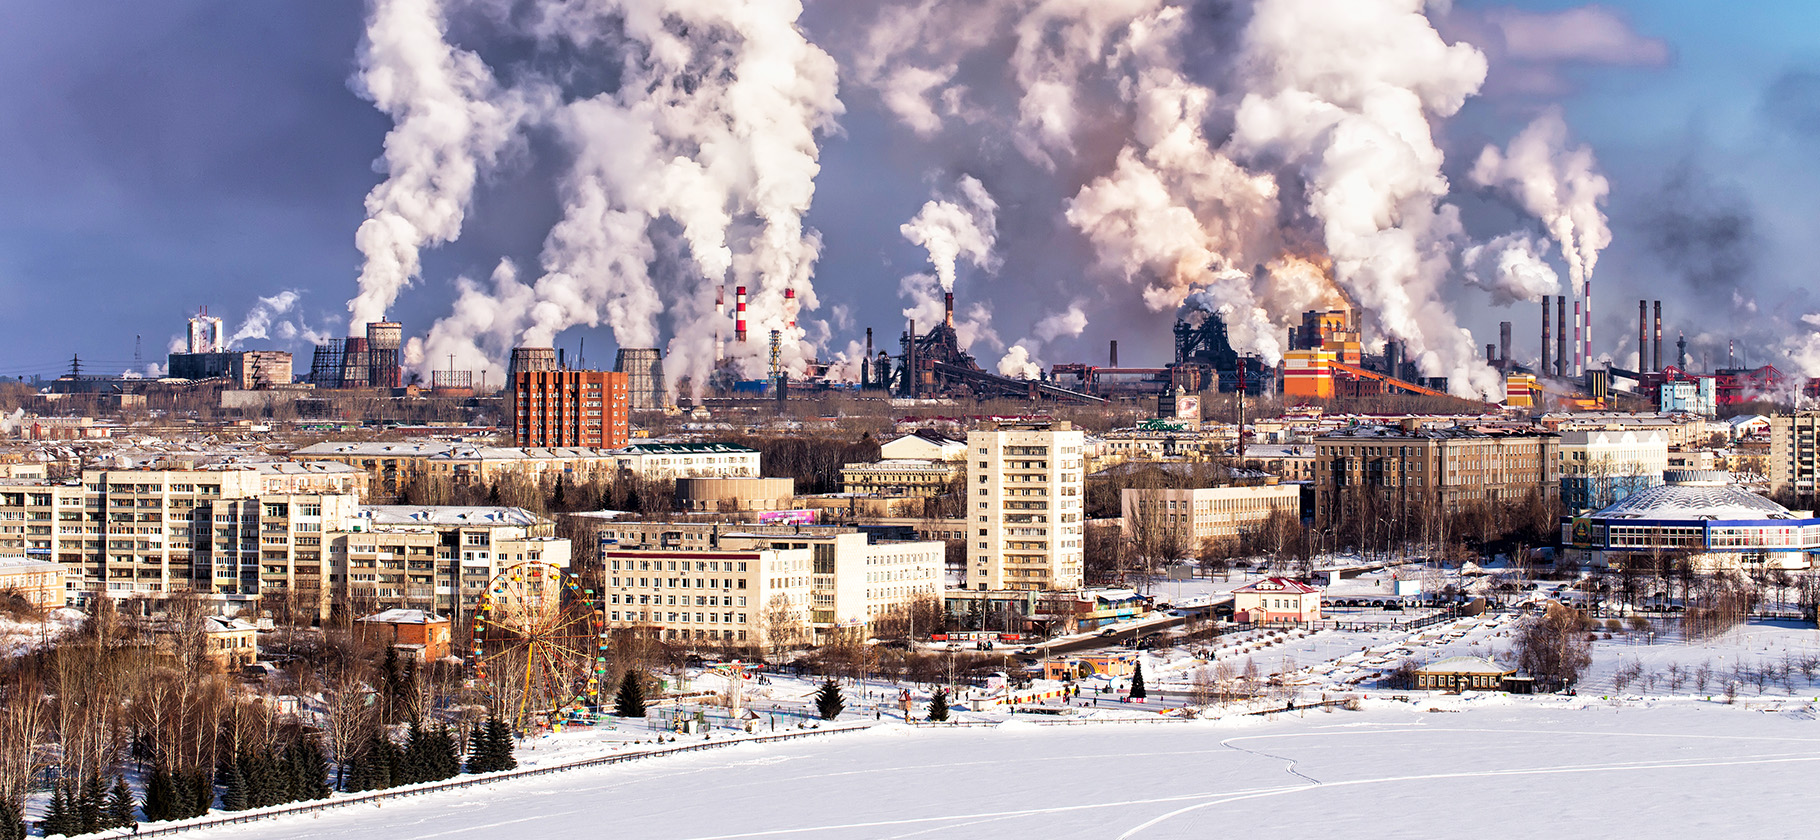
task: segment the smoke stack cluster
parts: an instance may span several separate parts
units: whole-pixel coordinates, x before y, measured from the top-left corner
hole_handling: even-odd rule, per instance
[[[736,286],[735,306],[736,310],[736,341],[742,343],[747,342],[747,291],[745,286]]]

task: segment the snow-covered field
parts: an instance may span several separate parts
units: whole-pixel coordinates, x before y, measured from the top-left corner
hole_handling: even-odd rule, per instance
[[[1820,775],[1820,735],[1812,706],[1787,700],[1775,709],[1683,699],[1617,705],[1586,699],[1487,696],[1428,698],[1416,704],[1372,701],[1365,710],[1208,722],[1044,727],[1019,722],[985,729],[912,729],[897,725],[785,744],[753,745],[553,775],[249,825],[210,829],[195,836],[364,840],[478,837],[811,838],[1002,837],[1206,837],[1240,832],[1248,836],[1428,837],[1464,833],[1488,836],[1808,836],[1810,791]]]

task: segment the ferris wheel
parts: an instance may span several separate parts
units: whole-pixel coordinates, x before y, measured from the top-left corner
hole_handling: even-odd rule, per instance
[[[486,694],[494,711],[521,732],[540,714],[550,715],[568,706],[597,706],[604,663],[603,626],[592,591],[582,590],[564,569],[545,562],[524,562],[506,568],[491,579],[476,609],[471,629],[472,685]]]

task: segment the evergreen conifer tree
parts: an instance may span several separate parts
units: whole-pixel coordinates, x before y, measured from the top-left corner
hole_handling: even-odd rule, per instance
[[[71,815],[66,784],[59,782],[53,786],[51,799],[44,815],[38,822],[39,831],[46,836],[61,834],[68,835],[75,833],[71,828]]]
[[[221,808],[227,811],[241,811],[251,807],[251,799],[247,780],[242,767],[242,762],[236,759],[228,761],[219,774],[222,781]]]
[[[1135,668],[1131,684],[1130,693],[1130,697],[1135,700],[1141,700],[1147,697],[1147,690],[1145,686],[1143,673],[1140,662]]]
[[[448,779],[460,774],[462,762],[457,737],[448,725],[440,725],[437,730],[436,747],[437,768],[436,779]]]
[[[844,700],[840,686],[830,677],[820,687],[815,702],[820,718],[829,721],[835,720],[844,708]]]
[[[300,799],[313,800],[326,798],[330,792],[328,763],[319,739],[312,736],[302,736],[298,742],[300,779],[298,794]]]
[[[488,762],[489,757],[488,752],[490,742],[487,736],[487,729],[479,722],[475,722],[470,729],[468,737],[468,753],[465,766],[465,772],[472,774],[491,772]]]
[[[79,819],[81,833],[92,833],[105,828],[105,801],[106,791],[102,784],[98,769],[93,769],[87,779],[83,784],[76,812]]]
[[[489,739],[492,743],[490,750],[492,770],[499,771],[515,769],[518,765],[514,754],[514,743],[510,730],[503,721],[496,717],[491,717],[488,723]]]
[[[165,821],[176,817],[176,790],[174,780],[164,763],[160,762],[155,764],[147,782],[143,811],[146,820],[152,822]]]
[[[28,828],[19,804],[11,800],[0,800],[0,840],[25,840],[28,833]]]
[[[626,718],[641,718],[647,716],[642,673],[635,670],[628,670],[622,679],[615,701],[615,715]]]
[[[135,813],[136,804],[130,789],[122,777],[117,776],[110,790],[107,800],[106,808],[108,828],[131,828],[136,824]]]
[[[937,722],[946,721],[949,716],[949,709],[946,688],[938,688],[933,695],[928,706],[928,720]]]

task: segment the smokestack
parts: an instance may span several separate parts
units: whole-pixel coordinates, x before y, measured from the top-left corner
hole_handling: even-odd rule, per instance
[[[1581,372],[1590,370],[1592,358],[1591,348],[1592,342],[1592,301],[1590,276],[1584,282],[1583,342],[1581,349]]]
[[[794,288],[787,288],[785,291],[785,306],[787,322],[787,328],[794,330],[796,326],[797,307],[796,300],[796,294]]]
[[[1118,352],[1118,340],[1110,340],[1109,366],[1115,368],[1119,367]]]
[[[1385,351],[1385,357],[1386,375],[1395,378],[1401,378],[1400,374],[1402,350],[1401,344],[1396,339],[1386,340]]]
[[[1541,304],[1541,375],[1548,376],[1553,374],[1551,367],[1551,316],[1549,296],[1544,295]]]
[[[747,294],[746,287],[742,285],[736,287],[736,342],[745,343],[747,339],[747,322],[746,318],[747,306]]]
[[[1556,322],[1560,330],[1556,338],[1556,375],[1563,378],[1567,377],[1568,365],[1566,346],[1566,340],[1568,336],[1567,306],[1567,295],[1557,296],[1557,315]]]
[[[1655,373],[1663,370],[1662,355],[1662,324],[1661,301],[1654,301],[1654,331],[1653,364],[1652,368]]]
[[[873,331],[871,327],[866,328],[865,353],[861,361],[860,370],[861,389],[872,387],[872,373],[871,368],[873,364]]]
[[[1648,321],[1647,300],[1639,300],[1639,322],[1638,326],[1639,332],[1639,358],[1637,364],[1637,371],[1641,373],[1649,371],[1648,358]]]
[[[1728,369],[1735,369],[1737,366],[1736,361],[1735,338],[1728,341]]]
[[[725,313],[725,288],[723,283],[716,287],[715,317],[715,359],[718,363],[724,356],[723,337],[719,330],[723,328]]]
[[[953,303],[954,296],[952,292],[944,292],[944,322],[946,326],[952,329],[954,325],[953,310],[954,310]]]
[[[1583,333],[1584,323],[1581,300],[1576,299],[1573,303],[1574,327],[1573,345],[1574,361],[1572,368],[1572,375],[1577,377],[1583,374],[1584,355],[1583,357],[1584,343]]]
[[[557,370],[566,370],[566,350],[562,348],[557,348]]]
[[[1494,366],[1498,363],[1496,352],[1496,345],[1489,343],[1485,345],[1486,349],[1486,359],[1488,363]]]
[[[1499,359],[1501,368],[1507,370],[1510,366],[1510,349],[1512,341],[1512,322],[1503,320],[1500,324],[1500,332]]]
[[[909,340],[905,352],[905,390],[910,397],[916,398],[918,390],[918,379],[916,363],[916,322],[912,319],[909,323]]]

